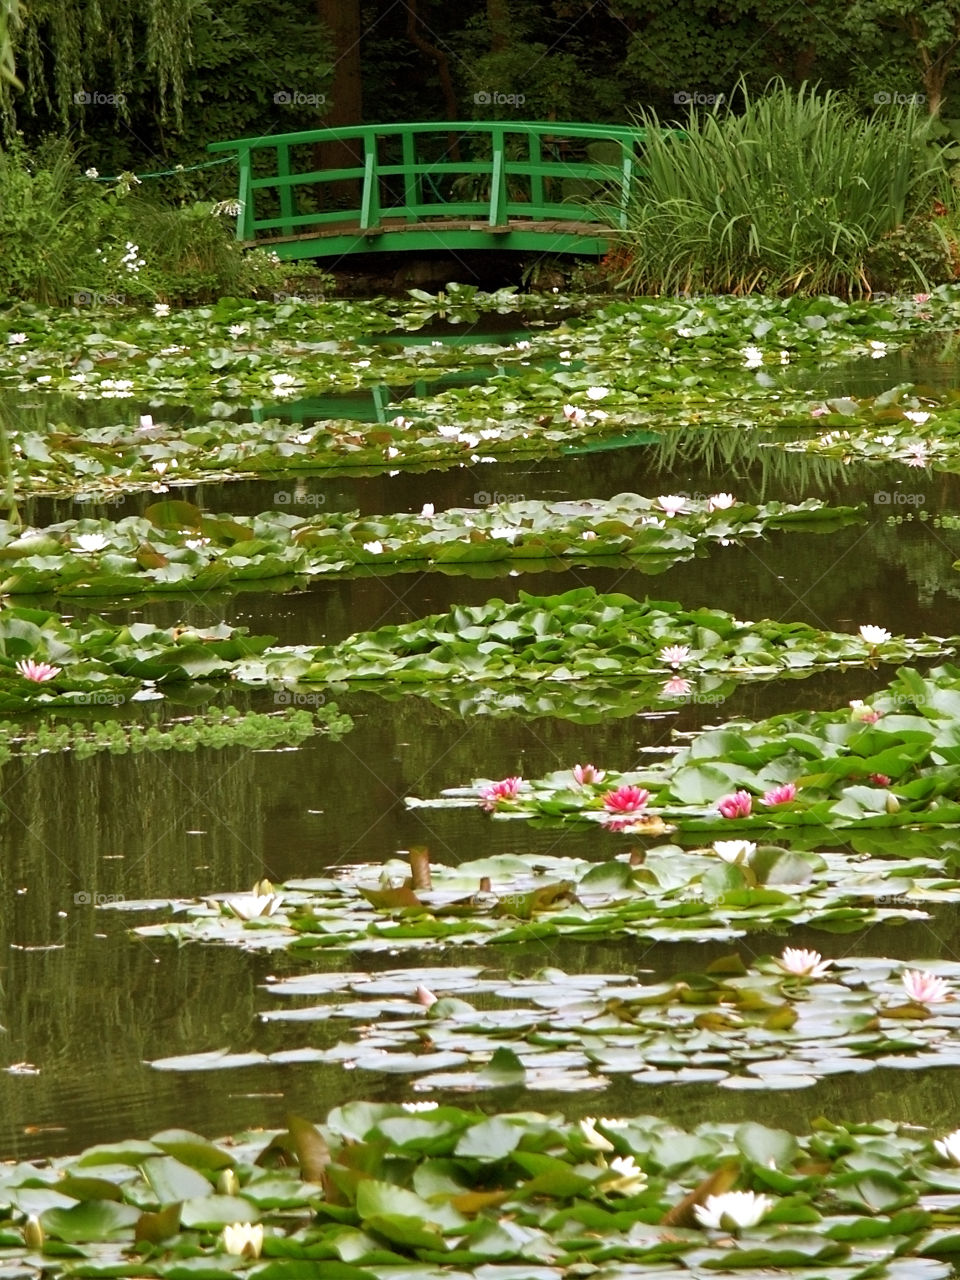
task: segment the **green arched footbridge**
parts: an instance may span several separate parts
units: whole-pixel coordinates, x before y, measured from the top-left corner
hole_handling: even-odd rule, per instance
[[[631,186],[642,172],[644,128],[570,123],[497,121],[489,122],[368,125],[239,139],[208,144],[211,152],[236,152],[239,174],[237,236],[246,246],[267,245],[283,259],[328,258],[367,252],[492,249],[601,255],[607,252],[625,221]],[[322,166],[332,150],[340,167]]]

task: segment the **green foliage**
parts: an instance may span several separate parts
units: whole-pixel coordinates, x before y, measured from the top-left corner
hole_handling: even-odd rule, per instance
[[[875,285],[867,270],[871,252],[888,234],[906,226],[909,246],[913,220],[927,214],[945,175],[924,147],[930,129],[924,115],[902,105],[865,120],[833,90],[819,94],[806,86],[795,92],[781,83],[755,98],[742,86],[742,113],[736,114],[725,105],[703,115],[691,110],[682,141],[652,133],[645,148],[645,175],[630,204],[624,242],[631,256],[625,280],[636,292],[746,292],[755,291],[860,294]],[[918,286],[928,282],[929,250],[914,256],[907,248],[899,278],[912,276]],[[952,275],[945,247],[934,280]],[[655,113],[643,111],[640,121],[654,131],[662,124]]]

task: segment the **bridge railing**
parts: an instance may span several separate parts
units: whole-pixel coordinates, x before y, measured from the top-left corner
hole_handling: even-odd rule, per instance
[[[567,123],[494,121],[488,122],[369,125],[255,137],[208,144],[209,151],[237,153],[240,180],[237,237],[247,243],[329,234],[348,224],[373,237],[386,228],[448,219],[477,219],[493,231],[519,219],[540,222],[600,222],[623,226],[632,184],[640,171],[645,130],[634,127]],[[338,143],[353,162],[336,169],[318,168],[318,148],[325,143]]]

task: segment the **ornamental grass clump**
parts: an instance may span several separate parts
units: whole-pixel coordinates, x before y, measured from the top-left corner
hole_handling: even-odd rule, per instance
[[[681,135],[659,132],[667,123],[650,110],[641,110],[638,121],[649,131],[643,154],[643,176],[634,186],[621,239],[627,252],[625,284],[636,293],[771,291],[857,295],[886,285],[870,278],[870,255],[895,231],[901,236],[905,270],[920,283],[926,283],[931,259],[910,254],[912,227],[917,244],[933,232],[944,245],[944,279],[948,278],[946,244],[930,217],[945,173],[926,145],[930,124],[925,114],[907,106],[865,116],[834,90],[819,92],[807,85],[795,90],[775,81],[762,96],[752,98],[742,84],[733,101],[703,114],[692,108]]]

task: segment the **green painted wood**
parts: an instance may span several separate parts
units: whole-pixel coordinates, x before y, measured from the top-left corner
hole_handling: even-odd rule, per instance
[[[210,152],[237,152],[241,208],[236,235],[244,244],[269,243],[284,259],[341,256],[345,253],[446,248],[520,248],[548,252],[604,253],[625,221],[631,186],[644,175],[639,150],[647,133],[643,128],[555,122],[476,122],[350,126],[208,143]],[[292,147],[312,156],[316,143],[349,139],[363,154],[363,168],[296,171]],[[322,210],[324,186],[347,179],[363,179],[359,208],[300,214],[300,195]],[[450,160],[450,136],[459,138],[466,160]],[[392,161],[400,153],[400,163],[380,163],[381,146]],[[590,153],[607,156],[608,164],[590,158]],[[608,210],[605,220],[600,201]]]

